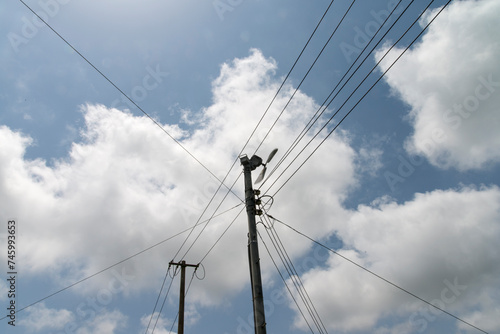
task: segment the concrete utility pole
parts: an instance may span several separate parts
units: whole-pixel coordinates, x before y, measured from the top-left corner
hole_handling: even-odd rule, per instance
[[[193,267],[198,268],[199,265],[187,264],[184,260],[179,263],[175,263],[172,261],[168,264],[171,265],[179,266],[181,267],[181,271],[180,294],[179,309],[178,330],[178,334],[183,334],[184,332],[184,313],[185,291],[185,268],[188,267]]]
[[[255,155],[250,159],[245,155],[240,157],[240,161],[244,169],[246,206],[248,218],[248,226],[249,230],[248,237],[248,249],[253,302],[255,334],[266,334],[266,328],[264,303],[261,276],[260,262],[257,239],[257,232],[255,216],[256,214],[256,208],[255,193],[252,187],[251,171],[262,165],[262,159]]]

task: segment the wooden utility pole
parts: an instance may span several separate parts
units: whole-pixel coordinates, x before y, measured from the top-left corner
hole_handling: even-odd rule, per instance
[[[181,273],[180,292],[179,309],[178,330],[178,334],[183,334],[184,332],[184,313],[185,291],[185,268],[188,267],[193,267],[198,268],[199,264],[195,265],[191,264],[187,264],[184,260],[179,263],[175,263],[172,261],[168,264],[171,265],[180,266],[181,268]]]
[[[256,208],[255,193],[252,186],[251,171],[262,165],[262,159],[255,155],[250,159],[245,155],[240,157],[240,161],[244,168],[246,208],[248,217],[248,227],[249,231],[248,236],[248,250],[253,302],[254,320],[255,334],[266,334],[266,328],[264,304],[260,265],[260,261],[258,247],[257,232],[255,216],[257,212]]]

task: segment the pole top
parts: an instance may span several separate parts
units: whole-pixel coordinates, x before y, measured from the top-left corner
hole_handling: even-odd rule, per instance
[[[241,156],[240,157],[240,163],[245,167],[250,167],[251,170],[255,170],[258,167],[262,165],[262,160],[259,156],[255,155],[253,156],[249,159],[247,155],[243,155]]]
[[[177,266],[186,267],[193,267],[197,268],[199,267],[199,263],[197,264],[186,264],[186,262],[187,261],[183,260],[180,262],[175,263],[173,260],[169,262],[169,266],[173,265]]]

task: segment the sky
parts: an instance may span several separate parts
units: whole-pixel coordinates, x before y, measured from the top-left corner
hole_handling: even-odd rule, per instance
[[[186,333],[253,333],[253,314],[247,248],[247,220],[244,205],[244,183],[239,155],[259,156],[264,160],[275,147],[279,151],[267,167],[267,179],[260,186],[264,215],[257,217],[267,333],[500,333],[500,69],[500,2],[491,0],[416,1],[379,0],[373,1],[225,0],[203,1],[27,0],[0,3],[0,232],[2,333],[176,333],[180,275],[170,261],[199,265],[198,269],[186,268]],[[16,221],[15,286],[8,280],[8,221]],[[13,300],[17,309],[14,327],[4,313]],[[255,180],[262,166],[251,174]]]

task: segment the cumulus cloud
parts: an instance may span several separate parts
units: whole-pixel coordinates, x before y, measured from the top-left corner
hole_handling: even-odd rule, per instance
[[[89,104],[81,107],[85,123],[66,158],[48,162],[42,159],[27,160],[24,153],[33,140],[29,136],[5,127],[0,127],[0,185],[1,211],[16,215],[22,225],[23,250],[21,255],[25,275],[50,275],[61,288],[195,225],[219,183],[205,168],[222,180],[280,85],[280,79],[275,77],[277,63],[253,49],[249,56],[223,64],[220,76],[212,83],[213,103],[191,119],[188,112],[183,116],[190,130],[167,124],[161,126],[185,148],[178,145],[146,117],[137,117],[125,111]],[[317,239],[327,238],[334,233],[343,240],[342,254],[406,287],[427,299],[438,298],[448,283],[468,286],[448,309],[472,317],[471,308],[498,304],[497,300],[488,300],[480,287],[487,286],[488,292],[497,293],[499,271],[493,260],[499,257],[495,242],[500,235],[497,226],[500,198],[497,187],[467,188],[418,194],[413,201],[398,204],[384,198],[350,212],[343,207],[343,201],[357,184],[355,172],[371,173],[380,167],[381,149],[353,151],[345,133],[335,133],[276,196],[272,215]],[[324,268],[312,268],[302,278],[328,327],[349,331],[369,328],[389,314],[421,319],[417,302],[332,254]],[[187,307],[188,321],[197,321],[199,307],[226,304],[248,284],[246,217],[241,215],[204,261],[206,278],[192,286]],[[158,287],[167,267],[186,237],[184,233],[73,288],[74,292],[105,300],[108,308],[121,295],[138,294]],[[264,158],[273,148],[278,147],[277,162],[318,107],[314,100],[299,91],[258,152]],[[184,259],[196,264],[209,250],[235,217],[237,209],[211,221]],[[243,153],[252,155],[293,91],[293,87],[287,84]],[[128,319],[118,311],[104,311],[90,324],[79,332],[115,332]],[[293,231],[283,230],[279,235],[294,260],[309,251],[311,246]],[[268,189],[290,160],[286,161],[263,187],[263,191],[275,192],[321,139],[320,135],[274,186]],[[218,212],[242,204],[244,182],[241,178]],[[272,285],[274,267],[261,250],[264,283]],[[208,218],[224,195],[220,192],[201,220]],[[225,183],[230,185],[242,171],[238,162]],[[184,254],[202,228],[198,227],[174,261]],[[364,170],[357,165],[367,161],[377,162],[375,170]],[[391,328],[379,327],[380,334],[406,328],[403,324]],[[170,322],[162,318],[160,330],[166,333]],[[194,155],[205,167],[200,166],[185,150]],[[298,317],[294,325],[304,327]]]
[[[462,171],[481,168],[500,161],[500,134],[498,130],[500,123],[500,68],[497,63],[500,56],[500,3],[494,0],[474,1],[453,1],[430,26],[420,42],[410,49],[386,75],[385,79],[392,89],[410,108],[409,118],[414,129],[413,134],[408,138],[406,148],[410,153],[424,155],[434,165],[444,169],[455,168]],[[435,9],[425,16],[421,24],[426,25],[439,9]],[[380,58],[386,50],[380,50],[375,58]],[[403,49],[395,49],[393,54],[399,54]],[[384,62],[383,69],[389,67],[389,62]]]
[[[49,275],[62,287],[102,269],[194,225],[217,187],[219,182],[148,118],[135,116],[125,111],[89,104],[80,107],[86,124],[80,131],[80,139],[73,143],[67,157],[49,163],[43,159],[29,160],[23,156],[32,141],[29,136],[4,127],[0,128],[0,141],[5,149],[0,150],[0,189],[2,212],[13,212],[22,223],[23,256],[24,272],[31,275]],[[213,104],[200,112],[189,131],[172,125],[162,124],[163,128],[218,177],[222,179],[251,133],[282,80],[275,77],[276,62],[263,56],[259,50],[252,50],[248,57],[234,60],[223,65],[220,76],[213,82]],[[294,191],[282,191],[277,198],[282,205],[278,214],[281,218],[295,217],[315,237],[323,236],[334,228],[330,219],[344,215],[341,204],[350,188],[355,185],[355,152],[341,134],[334,134],[322,147],[328,154],[318,159],[313,158],[286,186]],[[207,271],[205,280],[193,286],[190,301],[199,305],[215,305],[224,302],[248,284],[246,217],[242,214],[203,263]],[[73,292],[112,296],[134,293],[158,286],[166,267],[186,237],[185,233],[150,251],[140,255],[75,287]],[[275,147],[286,150],[318,107],[313,99],[299,91],[258,153],[264,157]],[[236,215],[235,210],[210,222],[185,259],[196,264],[205,255]],[[293,92],[293,87],[286,85],[244,153],[251,155]],[[230,194],[219,212],[242,203],[244,182],[241,178],[234,189],[237,196]],[[290,254],[296,256],[308,251],[310,245],[300,241]],[[239,161],[226,182],[231,185],[241,172]],[[201,220],[207,219],[223,196],[222,191]],[[184,254],[198,232],[198,227],[175,260]],[[284,240],[291,243],[297,240],[297,235],[283,235]],[[271,272],[271,262],[267,261],[265,272]],[[282,181],[292,174],[293,168],[284,174]],[[303,162],[298,158],[294,167]],[[281,150],[275,159],[280,159]],[[273,189],[281,185],[281,180]]]
[[[143,316],[140,320],[142,327],[143,327],[139,333],[144,333],[148,328],[148,332],[152,332],[153,327],[155,333],[164,334],[175,334],[175,332],[171,332],[170,329],[173,325],[173,321],[161,316],[158,312],[153,313],[155,314],[151,314]]]
[[[337,231],[346,246],[338,253],[447,311],[471,318],[472,322],[481,326],[485,317],[499,306],[500,269],[498,265],[500,229],[500,189],[493,187],[473,188],[465,187],[459,190],[438,190],[423,194],[417,194],[413,200],[405,203],[386,202],[377,207],[361,205]],[[328,327],[345,331],[374,329],[380,320],[391,315],[403,318],[412,331],[419,331],[430,326],[428,314],[434,319],[439,312],[332,253],[327,268],[316,268],[302,275],[306,288]],[[304,329],[304,321],[297,316],[296,325]]]
[[[123,314],[119,311],[115,310],[113,311],[109,311],[105,310],[100,312],[95,318],[92,322],[89,322],[75,331],[76,334],[104,333],[111,333],[109,334],[117,333],[126,328],[128,318]]]
[[[482,308],[480,311],[476,311],[471,314],[467,315],[466,320],[471,323],[481,324],[482,329],[490,333],[494,333],[500,331],[500,308],[498,304],[499,295],[500,291],[488,291],[492,294],[484,297],[484,301],[482,304]],[[465,326],[467,325],[462,323],[458,326],[463,332],[468,333],[473,333],[474,329],[471,329],[470,326]],[[494,295],[494,298],[490,297]]]
[[[46,307],[45,303],[42,302],[28,309],[26,315],[19,321],[19,325],[25,327],[27,332],[40,332],[46,330],[59,330],[63,329],[66,323],[73,321],[74,317],[73,313],[67,310],[63,309],[58,310]]]

